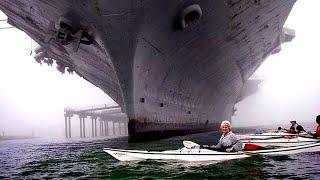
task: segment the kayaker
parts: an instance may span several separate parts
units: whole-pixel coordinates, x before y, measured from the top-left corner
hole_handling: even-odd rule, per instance
[[[284,129],[289,133],[296,134],[298,134],[302,132],[306,132],[302,126],[298,124],[295,120],[291,121],[290,121],[292,125],[291,126],[289,130]]]
[[[231,123],[228,121],[222,121],[220,128],[222,133],[222,135],[220,139],[218,144],[216,145],[208,146],[210,145],[203,145],[204,148],[206,148],[217,151],[224,152],[232,152],[241,151],[242,149],[242,143],[237,137],[231,130]]]
[[[308,132],[310,134],[315,138],[320,138],[320,116],[319,114],[316,118],[316,122],[318,125],[316,131],[316,133],[312,134],[314,133]]]

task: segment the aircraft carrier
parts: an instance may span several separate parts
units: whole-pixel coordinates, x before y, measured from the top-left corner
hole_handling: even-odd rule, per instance
[[[8,23],[25,32],[41,46],[36,49],[35,60],[40,63],[57,64],[57,69],[62,72],[74,72],[101,89],[119,104],[128,117],[129,142],[146,141],[176,135],[205,131],[216,128],[222,120],[230,120],[234,110],[234,105],[256,89],[258,82],[247,80],[268,56],[280,51],[282,43],[290,41],[295,37],[294,31],[283,27],[286,20],[296,0],[45,0],[0,0],[0,10],[8,16]]]

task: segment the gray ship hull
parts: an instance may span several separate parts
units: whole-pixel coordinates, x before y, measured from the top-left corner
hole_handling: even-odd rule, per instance
[[[289,41],[294,37],[294,31],[282,28],[296,0],[203,0],[199,1],[159,0],[148,1],[132,0],[55,1],[23,0],[2,0],[0,4],[0,8],[8,17],[9,23],[25,32],[40,44],[35,58],[39,63],[56,61],[58,70],[62,72],[67,71],[76,73],[101,89],[119,104],[129,118],[129,131],[130,141],[140,141],[182,134],[205,131],[217,126],[221,120],[230,120],[234,110],[234,105],[244,97],[248,79],[269,55],[279,52],[281,43]]]

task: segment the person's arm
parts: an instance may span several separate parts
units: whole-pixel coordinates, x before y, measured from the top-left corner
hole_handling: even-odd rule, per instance
[[[242,149],[242,144],[241,140],[238,139],[236,135],[232,135],[234,136],[230,137],[230,139],[233,145],[232,147],[227,149],[227,152],[231,152],[235,150],[237,151],[241,151]]]
[[[234,135],[233,140],[234,145],[232,146],[235,150],[240,151],[242,150],[242,144],[241,139],[240,141],[236,135]]]
[[[210,146],[206,144],[201,146],[204,148],[221,148],[221,137],[217,145],[212,145]]]
[[[238,151],[242,151],[242,144],[241,140],[237,139],[235,146],[234,144],[233,147],[234,149]]]
[[[302,126],[300,125],[298,125],[297,128],[297,133],[304,132],[306,132]]]

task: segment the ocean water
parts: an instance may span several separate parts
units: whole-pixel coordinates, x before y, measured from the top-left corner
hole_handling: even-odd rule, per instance
[[[192,140],[201,144],[215,144],[218,140],[220,136],[220,132],[211,132],[171,138],[164,140],[145,143],[140,143],[128,144],[126,137],[111,139],[73,139],[69,140],[63,139],[43,139],[39,138],[35,139],[14,140],[4,141],[0,142],[0,179],[49,179],[53,178],[64,179],[72,179],[76,178],[83,179],[320,179],[320,152],[310,153],[304,153],[286,156],[257,156],[244,159],[227,161],[217,163],[201,162],[156,161],[150,160],[135,162],[120,162],[110,156],[101,150],[105,147],[109,147],[131,149],[155,149],[164,150],[182,148],[182,140]],[[238,130],[238,133],[243,133],[243,130]]]

